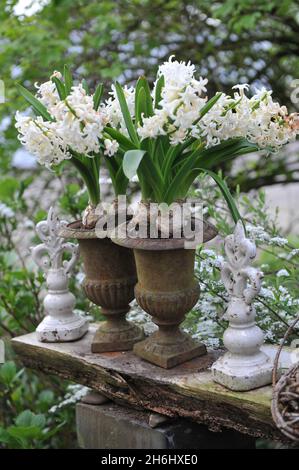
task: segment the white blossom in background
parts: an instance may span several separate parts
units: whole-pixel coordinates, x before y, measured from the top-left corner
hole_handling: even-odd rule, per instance
[[[270,237],[269,244],[272,245],[273,245],[282,247],[288,244],[288,240],[287,239],[283,237],[276,236],[271,238]]]
[[[152,321],[150,315],[145,312],[140,308],[135,299],[134,299],[130,305],[132,307],[127,315],[127,319],[138,325],[142,325],[146,334],[148,335],[152,333],[158,329],[158,328]]]
[[[77,384],[72,384],[67,386],[67,391],[62,401],[56,405],[52,406],[49,410],[50,413],[55,413],[59,410],[67,406],[72,405],[76,403],[82,399],[90,390],[90,388]]]
[[[219,336],[219,329],[217,323],[212,319],[206,319],[196,324],[196,330],[190,332],[193,338],[197,339],[205,344],[207,348],[216,349],[221,348],[221,340]],[[197,307],[200,308],[201,304]],[[188,329],[187,330],[189,333]]]
[[[188,314],[187,319],[183,325],[185,329],[195,337],[205,342],[208,347],[214,347],[221,346],[223,330],[226,328],[225,314],[228,298],[223,285],[220,279],[220,273],[219,269],[221,265],[222,255],[218,263],[219,255],[215,249],[208,249],[199,251],[199,257],[196,257],[195,272],[199,280],[201,291],[200,299],[192,311]],[[294,319],[299,307],[299,299],[292,294],[287,287],[274,284],[270,277],[265,276],[259,297],[254,303],[257,313],[257,323],[264,330],[266,337],[266,341],[274,343],[279,343],[279,338],[282,337],[287,325]],[[291,275],[284,268],[275,275],[280,279]]]
[[[298,255],[299,255],[299,248],[295,249],[294,249],[287,254],[286,259],[289,260]]]
[[[170,141],[171,145],[175,146],[181,143],[183,143],[187,136],[187,132],[186,129],[180,128],[170,134]]]
[[[262,286],[260,293],[260,295],[266,299],[269,299],[274,300],[275,298],[273,291],[268,287],[264,287]]]
[[[247,224],[246,225],[246,230],[250,237],[254,240],[259,242],[263,242],[274,246],[282,247],[288,244],[288,240],[286,238],[278,236],[272,236],[268,233],[266,231],[263,227],[259,225],[255,226],[249,223]]]
[[[201,265],[199,269],[203,269],[209,265],[213,267],[215,267],[221,269],[222,266],[224,262],[224,259],[222,255],[217,254],[214,250],[210,249],[205,249],[201,250],[201,255],[207,256],[206,257],[205,261],[201,263]]]
[[[285,269],[282,269],[280,270],[276,273],[277,278],[278,277],[287,277],[289,276],[289,272]]]
[[[0,218],[7,219],[13,219],[15,216],[15,214],[13,210],[8,206],[4,203],[0,202]]]

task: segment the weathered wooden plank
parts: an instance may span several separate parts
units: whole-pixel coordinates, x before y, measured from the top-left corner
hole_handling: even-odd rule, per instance
[[[213,382],[208,367],[216,360],[217,352],[211,352],[206,356],[195,359],[169,370],[162,369],[146,362],[135,356],[130,352],[91,354],[91,341],[96,329],[96,325],[91,325],[88,333],[81,340],[70,343],[38,343],[35,333],[12,339],[12,346],[25,366],[32,368],[86,385],[102,393],[116,402],[139,409],[145,409],[173,417],[187,417],[197,422],[207,424],[210,429],[219,431],[224,426],[252,436],[281,439],[281,435],[272,421],[270,406],[272,392],[270,386],[247,392],[232,392]]]

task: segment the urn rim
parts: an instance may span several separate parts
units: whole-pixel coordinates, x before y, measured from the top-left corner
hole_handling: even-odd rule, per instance
[[[181,238],[132,238],[128,235],[128,236],[124,238],[120,238],[112,235],[111,240],[116,244],[128,248],[140,250],[159,251],[185,249],[185,243],[190,241],[183,237]],[[203,244],[215,238],[218,232],[215,226],[209,222],[203,219],[204,230],[203,231]],[[121,232],[123,227],[125,230],[126,223],[120,225],[120,230]]]
[[[63,238],[88,239],[96,239],[98,238],[95,231],[95,228],[91,229],[83,228],[81,220],[77,220],[70,223],[65,226],[60,228],[59,232],[59,236]]]

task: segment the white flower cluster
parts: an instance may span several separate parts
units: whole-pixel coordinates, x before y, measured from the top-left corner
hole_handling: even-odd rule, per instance
[[[104,147],[105,145],[104,155],[110,156],[110,157],[114,155],[118,151],[119,145],[117,141],[116,140],[104,139]]]
[[[52,406],[49,410],[49,413],[55,413],[59,410],[70,405],[72,405],[76,403],[82,399],[89,391],[90,393],[90,388],[77,384],[72,384],[67,387],[67,391],[64,396],[63,400],[56,405]]]
[[[201,140],[206,147],[214,146],[230,138],[242,137],[262,148],[276,150],[286,143],[294,140],[299,132],[299,117],[294,114],[288,115],[287,109],[272,100],[272,92],[262,89],[250,98],[245,95],[249,85],[235,85],[236,90],[233,96],[222,94],[216,103],[201,117],[201,111],[207,102],[206,89],[208,80],[202,77],[196,78],[195,66],[189,62],[180,62],[171,57],[159,67],[152,95],[153,107],[159,79],[164,78],[164,85],[161,90],[161,100],[156,105],[153,116],[143,118],[137,129],[139,137],[143,139],[167,135],[171,145],[181,144],[191,136]],[[47,121],[41,118],[26,118],[17,113],[17,125],[21,141],[31,153],[35,155],[40,163],[47,165],[55,164],[71,157],[71,150],[92,157],[103,147],[105,156],[113,156],[119,149],[118,142],[103,135],[103,129],[107,124],[120,131],[123,135],[129,136],[114,84],[111,89],[109,99],[98,110],[94,109],[92,96],[87,94],[82,85],[73,86],[69,95],[63,101],[59,97],[55,84],[51,80],[37,86],[36,96],[47,109],[54,121]],[[135,88],[125,86],[123,90],[131,118],[135,121]],[[62,79],[60,72],[54,72],[53,77]]]
[[[287,325],[292,323],[298,314],[299,302],[297,272],[299,249],[291,246],[290,242],[279,233],[276,218],[269,214],[266,201],[263,192],[259,192],[253,201],[248,202],[248,198],[239,198],[240,209],[252,222],[246,224],[246,229],[250,238],[255,240],[259,248],[258,266],[265,272],[261,291],[254,304],[257,312],[257,322],[266,335],[266,340],[278,344],[286,331]],[[227,326],[223,314],[226,310],[228,297],[220,277],[221,257],[219,257],[223,249],[223,244],[219,244],[219,235],[218,240],[209,243],[209,248],[201,249],[196,257],[195,272],[200,284],[201,292],[199,302],[191,313],[187,315],[188,327],[200,337],[201,325],[205,328],[208,320],[210,323],[209,340],[222,338],[223,331]],[[208,213],[215,217],[220,236],[227,235],[228,228],[231,224],[230,216],[226,207],[221,204],[217,190],[209,185],[202,175],[200,183],[200,187],[196,192],[196,196],[202,199],[209,209]],[[217,211],[213,210],[217,206]],[[266,262],[262,262],[266,257]]]
[[[100,148],[99,139],[101,138],[103,129],[107,122],[107,118],[105,113],[101,108],[98,112],[94,108],[93,99],[92,95],[88,95],[81,84],[77,86],[73,86],[70,94],[63,100],[59,101],[53,106],[48,106],[49,113],[55,118],[55,125],[58,136],[62,138],[66,145],[73,150],[86,156],[93,156],[93,154],[99,152]]]
[[[266,243],[273,246],[283,247],[288,244],[288,240],[285,238],[278,236],[271,237],[271,235],[265,231],[265,230],[262,226],[258,225],[255,226],[249,223],[247,224],[246,225],[246,229],[250,237],[254,239],[255,241],[259,242]]]
[[[287,260],[291,260],[294,257],[298,255],[299,255],[299,248],[294,248],[296,249],[290,250],[292,251],[288,253],[286,257]]]
[[[37,90],[36,97],[46,108],[51,107],[57,104],[59,100],[59,96],[56,87],[55,83],[51,80],[48,81],[41,84],[35,83],[35,87]],[[54,71],[51,77],[56,77],[60,79],[61,79],[61,74],[60,72]]]
[[[138,130],[139,136],[143,139],[150,137],[155,137],[168,134],[172,145],[176,145],[183,142],[192,128],[195,122],[199,117],[200,111],[205,104],[207,99],[206,96],[201,96],[207,91],[206,86],[209,80],[201,78],[195,79],[195,66],[189,62],[187,63],[174,60],[172,55],[168,61],[161,65],[158,70],[153,96],[155,96],[155,91],[159,78],[163,75],[165,84],[161,93],[161,100],[158,104],[158,108],[154,110],[154,115],[148,118],[144,118],[142,125]]]
[[[8,206],[4,203],[0,202],[0,218],[7,219],[13,219],[15,216],[15,214],[13,210]]]
[[[203,257],[200,262],[198,266],[198,269],[199,273],[206,272],[210,274],[214,273],[213,272],[213,269],[216,268],[221,269],[222,266],[224,262],[224,258],[213,250],[209,249],[202,249],[201,252],[201,256]]]
[[[238,137],[242,137],[262,148],[266,147],[273,151],[291,141],[295,140],[299,127],[299,120],[297,115],[288,115],[287,108],[272,100],[272,91],[268,91],[264,88],[256,92],[252,98],[247,97],[245,92],[250,87],[246,84],[234,86],[235,92],[233,96],[222,94],[218,100],[204,116],[200,114],[203,107],[207,103],[206,86],[209,80],[201,77],[195,78],[195,66],[189,62],[179,62],[172,56],[158,68],[157,77],[152,95],[153,105],[156,93],[156,88],[160,78],[164,76],[164,85],[161,91],[161,99],[154,110],[154,115],[149,117],[143,117],[142,123],[138,127],[137,131],[141,139],[154,138],[168,134],[170,144],[175,145],[182,143],[190,136],[200,139],[205,143],[206,147],[214,146],[225,140]],[[110,124],[124,134],[128,135],[114,85],[112,87],[111,96],[105,105]],[[135,106],[135,90],[131,87],[125,87],[124,92],[131,116],[134,120]]]
[[[56,130],[56,122],[44,121],[40,116],[35,118],[24,116],[17,112],[16,115],[16,127],[19,133],[19,139],[29,152],[36,157],[39,163],[48,167],[53,164],[58,164],[62,161],[71,157],[71,156],[63,139],[58,134]]]
[[[289,273],[286,269],[282,269],[280,270],[276,273],[277,278],[278,277],[289,277]]]
[[[100,151],[100,141],[104,127],[107,123],[108,119],[104,108],[102,106],[97,112],[94,108],[93,96],[87,94],[85,90],[81,84],[72,87],[70,94],[64,100],[60,100],[55,85],[52,81],[48,81],[39,86],[36,86],[38,90],[36,96],[41,103],[45,105],[53,120],[47,121],[39,116],[36,118],[23,116],[17,111],[16,118],[16,124],[19,134],[19,139],[29,152],[36,156],[39,163],[49,166],[60,163],[63,160],[71,158],[72,151],[76,152],[85,156],[92,157]],[[105,141],[105,153],[111,156],[117,151],[118,147],[117,142],[107,140],[108,142]],[[61,78],[59,73],[55,71],[54,76]]]
[[[276,150],[287,143],[295,140],[298,132],[299,124],[298,118],[294,115],[288,116],[287,108],[274,101],[271,96],[272,92],[263,88],[250,98],[246,96],[245,92],[250,87],[246,84],[233,87],[238,90],[233,97],[223,94],[217,102],[206,115],[202,118],[198,129],[200,135],[205,137],[208,147],[216,145],[225,140],[237,137],[243,137],[262,148],[268,147],[269,149]]]

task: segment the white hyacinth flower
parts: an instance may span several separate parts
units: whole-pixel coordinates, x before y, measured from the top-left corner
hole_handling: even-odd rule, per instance
[[[110,157],[116,154],[118,150],[119,146],[118,142],[115,140],[105,139],[104,141],[105,151],[104,149],[104,154]]]

